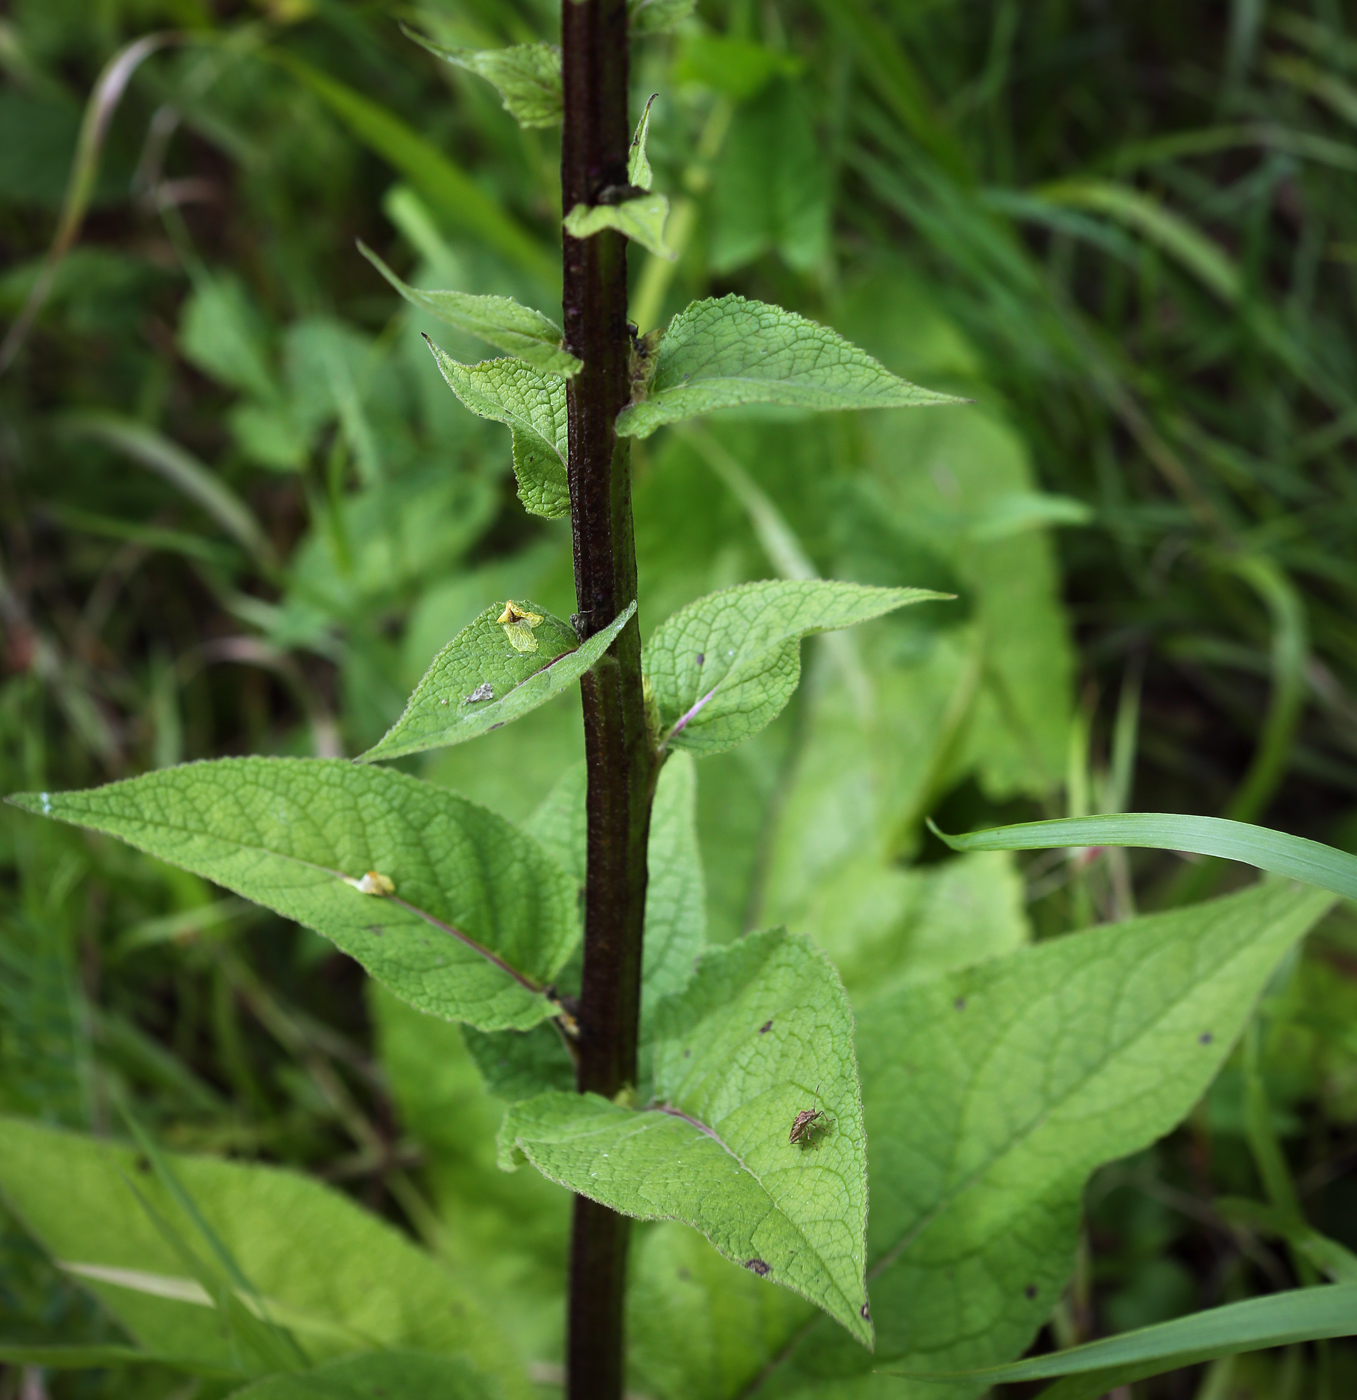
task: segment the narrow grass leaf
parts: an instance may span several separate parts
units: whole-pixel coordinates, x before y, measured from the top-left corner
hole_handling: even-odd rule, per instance
[[[474,295],[453,290],[425,290],[411,286],[395,274],[381,258],[359,240],[357,249],[407,302],[450,325],[474,335],[541,370],[568,378],[578,371],[582,362],[561,348],[562,329],[543,314],[504,296]]]
[[[580,937],[573,882],[533,839],[490,811],[444,790],[392,771],[335,760],[247,758],[187,764],[82,792],[26,794],[9,799],[29,811],[109,834],[311,927],[330,939],[404,1000],[427,1013],[488,1029],[525,1028],[554,1013],[544,991]]]
[[[497,359],[466,366],[454,360],[430,340],[429,345],[444,379],[466,408],[476,415],[505,424],[511,429],[513,461],[519,499],[530,513],[550,519],[570,516],[566,390],[565,382],[555,373],[544,373],[519,359]]]
[[[800,679],[800,639],[805,636],[855,625],[908,605],[949,596],[924,589],[880,588],[844,582],[814,579],[767,581],[739,585],[696,601],[664,621],[645,647],[644,666],[658,706],[661,740],[668,746],[707,755],[728,749],[760,730],[782,711]]]
[[[525,601],[521,606],[542,620],[531,632],[538,645],[533,651],[523,651],[505,638],[504,606],[493,603],[439,652],[410,698],[404,713],[378,744],[360,757],[365,763],[460,743],[519,718],[549,701],[593,667],[637,610],[634,602],[609,625],[582,644],[570,624]]]
[[[1241,822],[1224,819],[1177,814],[1128,813],[1022,823],[956,836],[946,835],[930,822],[935,834],[954,850],[1023,850],[1068,847],[1126,846],[1180,851],[1238,861],[1357,901],[1357,856],[1308,839]]]
[[[841,1324],[857,1342],[872,1346],[863,1272],[866,1213],[866,1149],[849,1006],[842,985],[827,958],[803,937],[772,929],[705,955],[686,990],[661,1002],[655,1013],[653,1100],[640,1109],[592,1095],[549,1093],[518,1103],[507,1115],[500,1137],[501,1164],[511,1170],[525,1160],[562,1185],[636,1218],[681,1220],[702,1232],[720,1253],[757,1275],[801,1293]]]
[[[693,303],[671,321],[656,351],[656,367],[647,398],[624,409],[616,422],[619,435],[646,437],[662,425],[723,408],[752,404],[775,404],[819,410],[909,407],[955,404],[963,400],[922,389],[888,372],[879,362],[834,331],[786,309],[732,295]]]

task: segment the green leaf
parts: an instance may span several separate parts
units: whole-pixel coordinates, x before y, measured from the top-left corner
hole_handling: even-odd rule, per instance
[[[674,28],[694,12],[697,0],[627,0],[631,34],[637,36],[666,32]]]
[[[384,1351],[349,1357],[303,1373],[271,1376],[233,1393],[231,1400],[427,1400],[434,1395],[440,1400],[497,1400],[499,1388],[463,1359],[402,1351]]]
[[[27,810],[110,834],[313,928],[329,938],[410,1005],[445,1019],[467,1021],[483,1029],[525,1028],[554,1013],[544,991],[580,938],[575,892],[568,877],[533,839],[487,809],[406,775],[342,761],[247,758],[188,764],[82,792],[27,794],[9,799]]]
[[[651,110],[657,94],[653,94],[648,99],[629,150],[628,161],[628,180],[634,186],[646,191],[651,189],[653,173],[646,154],[646,146]]]
[[[238,277],[205,277],[196,284],[180,316],[179,349],[196,367],[220,382],[270,404],[278,397],[278,383],[269,358],[265,329],[260,316]]]
[[[583,890],[587,877],[587,769],[585,761],[581,760],[568,768],[524,825],[574,878],[579,888]]]
[[[538,647],[531,651],[520,650],[506,638],[506,627],[500,623],[505,605],[493,604],[453,638],[436,657],[408,701],[405,712],[379,743],[360,757],[362,762],[373,762],[433,748],[457,744],[511,721],[550,701],[596,663],[637,610],[634,602],[605,628],[581,645],[573,628],[534,603],[518,605],[542,620],[530,632]]]
[[[670,209],[666,195],[650,193],[615,204],[575,205],[562,221],[566,232],[576,239],[588,238],[606,229],[615,229],[655,255],[673,261],[677,255],[664,244],[664,227]]]
[[[194,1358],[164,1355],[135,1347],[112,1345],[34,1345],[0,1343],[0,1363],[16,1367],[41,1367],[45,1369],[68,1370],[98,1369],[128,1365],[159,1365],[189,1373],[226,1377],[238,1377],[240,1373],[235,1366],[203,1364]]]
[[[648,850],[648,879],[646,895],[642,987],[642,1023],[644,1035],[662,998],[686,988],[706,941],[705,891],[697,830],[697,782],[695,762],[690,754],[675,752],[660,772],[652,811]]]
[[[1357,856],[1311,840],[1237,821],[1177,814],[1131,813],[1022,823],[952,837],[932,828],[953,850],[1018,850],[1063,847],[1129,846],[1180,851],[1235,860],[1357,901]]]
[[[645,647],[644,666],[658,706],[661,739],[665,745],[707,755],[727,749],[760,730],[781,712],[800,681],[800,638],[860,623],[907,605],[948,596],[926,590],[905,588],[887,589],[827,580],[785,580],[743,584],[702,598],[664,621]]]
[[[776,76],[796,77],[805,69],[805,62],[799,56],[774,49],[749,39],[691,30],[683,35],[672,71],[673,81],[680,86],[697,85],[741,103],[754,99]]]
[[[662,1002],[656,1012],[653,1100],[640,1110],[593,1095],[548,1093],[512,1107],[500,1135],[501,1162],[510,1170],[523,1159],[568,1188],[640,1219],[679,1219],[699,1229],[725,1257],[810,1299],[868,1347],[872,1338],[863,1277],[863,1236],[866,1214],[865,1146],[848,1002],[833,967],[806,939],[774,929],[705,955],[686,990]],[[822,1116],[804,1141],[788,1141],[797,1114],[819,1108]]]
[[[315,1362],[375,1348],[407,1348],[443,1355],[461,1355],[498,1380],[507,1396],[526,1400],[531,1391],[494,1319],[452,1273],[391,1226],[315,1179],[277,1168],[203,1157],[169,1155],[174,1174],[255,1287],[269,1315],[293,1332]],[[10,1118],[0,1121],[0,1199],[59,1266],[95,1295],[137,1343],[160,1358],[181,1357],[203,1369],[239,1370],[212,1300],[195,1279],[185,1276],[179,1256],[141,1208],[128,1185],[132,1181],[163,1217],[183,1222],[174,1203],[135,1148]]]
[[[547,43],[527,43],[499,49],[478,50],[445,47],[429,40],[402,24],[404,33],[431,53],[449,63],[478,75],[491,83],[500,94],[503,106],[524,128],[546,128],[561,124],[564,110],[561,50]]]
[[[519,499],[530,513],[548,518],[569,517],[570,504],[567,462],[568,451],[566,385],[558,375],[544,373],[519,359],[496,359],[472,365],[461,365],[430,340],[430,348],[447,384],[471,413],[511,427],[512,451]]]
[[[545,372],[568,378],[580,369],[582,362],[561,348],[562,330],[543,314],[504,296],[479,296],[452,290],[424,290],[411,286],[396,275],[381,258],[359,240],[356,247],[396,291],[411,304],[450,325],[478,337]]]
[[[1227,1305],[1099,1341],[1002,1366],[963,1374],[991,1385],[1063,1376],[1077,1379],[1042,1392],[1050,1400],[1095,1400],[1114,1387],[1214,1358],[1314,1340],[1357,1335],[1357,1283],[1299,1289]]]
[[[647,399],[625,408],[616,420],[619,435],[646,437],[665,424],[728,407],[759,403],[825,410],[929,406],[964,402],[951,396],[930,392],[890,374],[881,364],[834,332],[791,311],[734,295],[695,302],[671,321],[656,351],[656,368]]]
[[[931,979],[857,1006],[857,1038],[869,1135],[872,1194],[869,1241],[872,1310],[881,1350],[901,1369],[934,1372],[1000,1364],[1020,1354],[1047,1319],[1073,1268],[1083,1186],[1094,1168],[1147,1147],[1182,1120],[1218,1071],[1282,956],[1331,906],[1327,895],[1277,881],[1208,903],[1054,939],[972,969]],[[860,1374],[869,1386],[861,1356],[822,1326],[793,1348],[773,1390],[781,1395],[809,1375],[845,1375]],[[988,1382],[976,1382],[963,1393],[977,1395]]]

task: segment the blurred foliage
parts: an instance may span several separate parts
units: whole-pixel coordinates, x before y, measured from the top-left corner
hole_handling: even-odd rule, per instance
[[[807,648],[808,683],[777,725],[700,769],[699,812],[713,938],[785,918],[819,937],[854,983],[880,955],[922,974],[1067,928],[1201,895],[1239,873],[1117,853],[1055,853],[958,872],[920,825],[930,811],[952,829],[1029,816],[1135,809],[1231,814],[1357,850],[1357,22],[1340,1],[1113,6],[1058,0],[706,0],[680,34],[636,47],[634,103],[659,90],[648,147],[660,187],[674,192],[671,265],[633,253],[633,313],[646,331],[697,296],[739,290],[828,321],[909,379],[976,399],[971,411],[817,420],[723,417],[637,445],[636,503],[643,629],[713,587],[780,573],[946,588],[960,599]],[[397,17],[452,46],[550,39],[557,19],[546,0],[424,0],[392,9],[350,0],[15,0],[0,21],[0,315],[10,324],[0,385],[0,784],[7,790],[73,786],[231,752],[355,754],[380,737],[438,647],[497,595],[530,596],[564,617],[573,610],[568,528],[518,510],[504,431],[461,412],[429,361],[414,314],[353,249],[359,237],[415,284],[512,295],[554,314],[558,180],[555,132],[518,128],[489,85],[409,44]],[[562,1194],[544,1182],[500,1184],[490,1143],[499,1113],[458,1033],[377,995],[320,940],[122,847],[0,813],[0,1110],[106,1132],[122,1099],[170,1145],[292,1163],[343,1184],[455,1263],[493,1252],[487,1296],[520,1300],[517,1343],[549,1370],[559,1355]],[[1221,1198],[1272,1199],[1259,1136],[1272,1138],[1309,1223],[1357,1249],[1357,919],[1338,913],[1276,979],[1255,1032],[1183,1131],[1094,1184],[1080,1269],[1050,1331],[1062,1343],[1307,1278],[1303,1252]],[[578,753],[579,702],[568,696],[504,732],[409,765],[520,820],[533,811]],[[13,1227],[0,1236],[0,1308],[9,1337],[112,1341],[114,1326]],[[1353,1392],[1353,1358],[1337,1348],[1223,1363],[1203,1382],[1211,1396]],[[170,1394],[167,1376],[107,1372],[49,1378],[52,1395]],[[476,343],[439,328],[451,354],[480,359]],[[1193,1394],[1183,1376],[1145,1394]]]

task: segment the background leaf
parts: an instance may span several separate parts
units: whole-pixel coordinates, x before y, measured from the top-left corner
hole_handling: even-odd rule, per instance
[[[444,47],[406,30],[407,34],[428,51],[450,63],[474,73],[490,82],[500,94],[504,109],[512,114],[521,127],[533,128],[558,126],[562,120],[564,103],[561,70],[561,51],[554,46],[544,43],[517,44],[506,48],[477,50]]]

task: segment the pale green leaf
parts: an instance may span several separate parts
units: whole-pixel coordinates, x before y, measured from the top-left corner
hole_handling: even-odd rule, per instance
[[[628,180],[634,186],[646,191],[651,189],[653,174],[646,152],[646,146],[651,110],[657,94],[652,94],[648,100],[637,127],[628,155]]]
[[[558,375],[544,373],[519,359],[498,359],[467,366],[455,361],[430,340],[430,347],[446,382],[467,409],[479,416],[505,424],[511,429],[513,461],[520,501],[530,513],[548,518],[562,518],[570,514],[566,386]]]
[[[869,1134],[872,1193],[869,1239],[871,1301],[881,1351],[901,1370],[938,1372],[1002,1364],[1023,1352],[1060,1297],[1073,1267],[1083,1185],[1096,1166],[1147,1147],[1181,1121],[1218,1071],[1282,955],[1327,911],[1332,897],[1278,881],[1209,903],[1055,939],[963,972],[940,976],[858,1006],[857,1037]],[[812,1375],[842,1374],[842,1396],[934,1396],[934,1388],[871,1377],[862,1358],[830,1329],[816,1327],[778,1366],[766,1393],[784,1396]],[[952,1394],[979,1395],[989,1383],[979,1381]]]
[[[963,402],[953,397],[928,391],[890,374],[880,363],[833,331],[788,310],[735,295],[695,302],[671,321],[656,351],[656,368],[647,399],[624,409],[617,419],[618,434],[645,438],[662,425],[722,408],[759,403],[823,410],[930,406]]]
[[[373,1348],[407,1348],[443,1355],[461,1355],[499,1381],[505,1395],[527,1399],[531,1388],[511,1357],[498,1325],[454,1275],[395,1229],[315,1179],[277,1168],[201,1157],[171,1155],[173,1173],[251,1283],[268,1315],[291,1331],[315,1363]],[[65,1272],[95,1295],[138,1344],[158,1354],[232,1372],[237,1366],[214,1303],[196,1280],[185,1275],[179,1254],[152,1222],[128,1186],[133,1182],[155,1211],[188,1236],[192,1228],[134,1148],[40,1126],[27,1120],[7,1119],[0,1126],[0,1199]]]
[[[467,332],[545,372],[568,378],[578,371],[582,362],[561,347],[562,330],[543,314],[504,296],[474,295],[453,290],[425,290],[411,286],[395,274],[376,253],[359,240],[358,249],[394,289],[411,304],[450,325]]]
[[[576,1085],[576,1070],[555,1023],[544,1022],[528,1031],[479,1032],[469,1027],[462,1027],[466,1049],[475,1062],[486,1089],[498,1102],[511,1103],[530,1098],[547,1090],[572,1091]]]
[[[560,49],[545,43],[527,43],[499,49],[479,50],[446,47],[431,41],[402,25],[406,35],[433,54],[490,82],[500,94],[503,106],[524,128],[543,128],[558,125],[562,122],[564,105]]]
[[[974,1373],[988,1385],[1060,1377],[1071,1379],[1043,1392],[1045,1400],[1094,1400],[1120,1385],[1220,1357],[1314,1340],[1357,1335],[1357,1283],[1299,1289],[1230,1304],[1061,1351]]]
[[[631,32],[635,36],[667,32],[689,17],[695,10],[697,0],[628,0],[628,10]]]
[[[642,987],[642,1029],[649,1028],[661,999],[685,988],[706,942],[705,892],[696,825],[697,801],[696,765],[690,754],[675,752],[665,763],[658,781],[652,813],[648,849],[648,879],[646,895]]]
[[[498,1387],[464,1360],[406,1351],[384,1351],[349,1357],[306,1372],[270,1376],[233,1393],[231,1400],[428,1400],[435,1395],[440,1400],[497,1400]]]
[[[587,829],[586,810],[588,773],[585,762],[581,760],[570,767],[553,787],[524,825],[575,879],[578,886],[583,889],[587,876]]]
[[[576,239],[588,238],[606,229],[615,229],[653,254],[672,261],[677,255],[664,244],[664,228],[669,210],[669,202],[665,195],[650,193],[615,204],[589,206],[579,203],[571,209],[563,221],[566,232]]]
[[[644,665],[659,711],[661,740],[668,746],[706,754],[726,750],[761,729],[781,712],[799,682],[801,637],[851,626],[910,604],[947,597],[925,589],[887,589],[827,580],[782,580],[744,584],[705,597],[672,615],[657,629],[645,649]]]
[[[338,760],[244,758],[188,764],[82,792],[28,794],[9,799],[30,811],[110,834],[317,930],[354,958],[402,999],[431,1014],[489,1029],[525,1028],[554,1013],[544,992],[580,937],[575,891],[569,878],[533,839],[493,813],[447,791],[402,774]]]
[[[1065,847],[1127,846],[1182,851],[1237,861],[1357,900],[1357,857],[1315,841],[1246,823],[1217,818],[1157,813],[1127,813],[1024,823],[956,836],[934,831],[954,850],[1011,850]]]
[[[549,1178],[624,1213],[646,1219],[678,1219],[702,1231],[721,1254],[759,1275],[802,1294],[838,1321],[859,1343],[872,1344],[863,1277],[863,1236],[866,1214],[865,1144],[848,1002],[833,967],[806,939],[774,929],[705,955],[686,990],[660,1003],[655,1016],[653,1098],[639,1110],[592,1095],[545,1094],[512,1107],[501,1132],[501,1160],[509,1168],[526,1158]],[[797,1114],[818,1109],[822,1115],[804,1141],[788,1141]]]
[[[534,650],[525,650],[510,639],[500,621],[505,605],[491,604],[439,652],[410,698],[403,714],[378,744],[361,757],[365,763],[460,743],[518,718],[552,699],[597,662],[636,611],[634,602],[609,625],[582,644],[570,624],[547,613],[540,605],[523,602],[520,606],[541,619],[527,636],[538,644]]]

